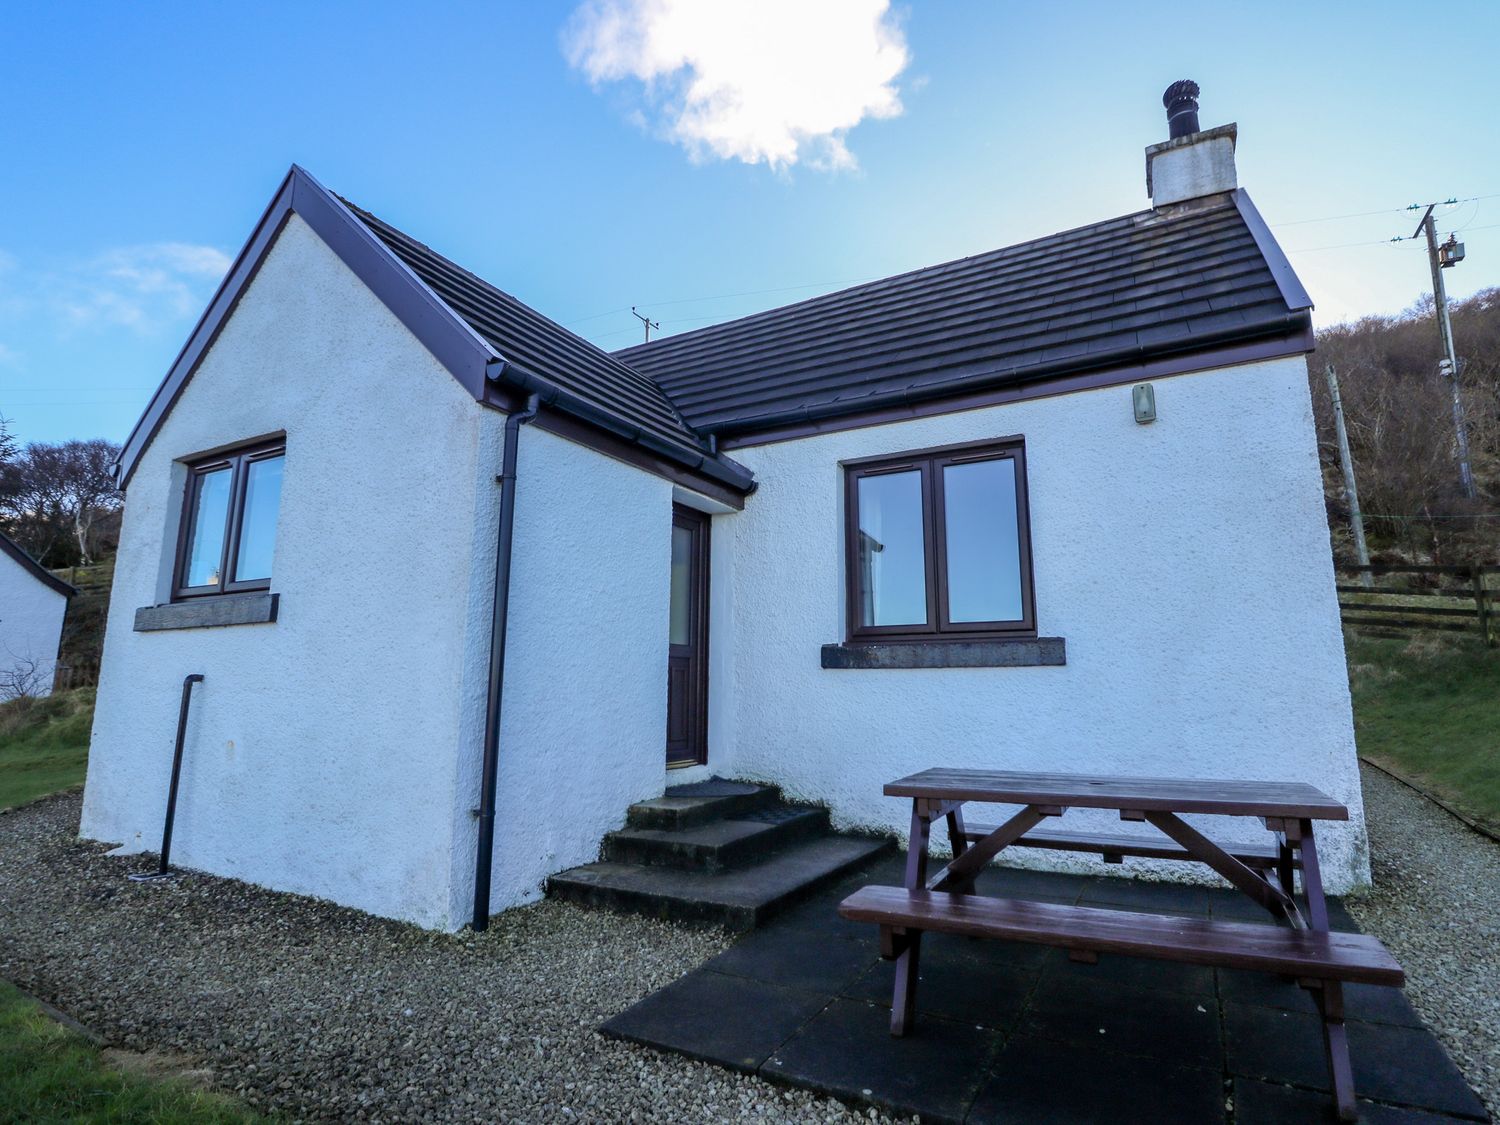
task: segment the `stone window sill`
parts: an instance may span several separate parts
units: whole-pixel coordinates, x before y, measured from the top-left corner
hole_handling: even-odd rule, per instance
[[[185,601],[137,608],[135,615],[133,631],[155,631],[271,623],[277,620],[279,597],[277,593],[256,592],[203,597]]]
[[[1066,664],[1064,639],[1056,637],[990,640],[829,644],[821,648],[821,664],[824,669],[991,668],[1000,667],[1062,666]]]

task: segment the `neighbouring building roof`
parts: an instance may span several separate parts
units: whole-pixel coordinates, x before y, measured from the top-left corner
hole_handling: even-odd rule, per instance
[[[879,280],[747,317],[619,350],[615,356],[658,381],[691,426],[727,436],[848,415],[1106,369],[1135,371],[1168,356],[1198,356],[1196,367],[1217,366],[1202,353],[1252,341],[1287,340],[1281,354],[1311,350],[1310,301],[1247,195],[1237,190],[1192,207],[1144,211],[1048,237]]]
[[[78,593],[75,587],[54,575],[44,567],[27,552],[4,533],[0,531],[0,552],[12,558],[25,570],[54,591],[67,597],[71,597]]]

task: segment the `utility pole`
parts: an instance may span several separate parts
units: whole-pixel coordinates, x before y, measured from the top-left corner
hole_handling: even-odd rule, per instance
[[[1361,568],[1360,575],[1361,583],[1367,587],[1373,585],[1369,569],[1369,560],[1355,475],[1350,451],[1336,370],[1332,364],[1327,364],[1325,371],[1328,386],[1331,396],[1338,448],[1358,561]]]
[[[641,314],[636,311],[636,306],[632,306],[631,311],[634,316],[642,321],[645,329],[645,342],[649,343],[651,338],[651,332],[653,329],[660,330],[660,323],[650,320],[648,316]]]
[[[1463,248],[1452,235],[1440,250],[1436,240],[1434,213],[1436,204],[1430,204],[1412,237],[1425,234],[1433,285],[1435,309],[1444,355],[1439,365],[1440,372],[1449,379],[1461,484],[1465,496],[1471,498],[1476,495],[1470,463],[1468,442],[1458,375],[1458,368],[1442,271],[1463,259]]]

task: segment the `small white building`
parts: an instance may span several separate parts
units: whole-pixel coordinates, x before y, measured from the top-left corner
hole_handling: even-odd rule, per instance
[[[1350,808],[1351,820],[1319,832],[1326,885],[1342,893],[1369,880],[1347,679],[1304,356],[1313,346],[1308,297],[1235,175],[1233,126],[1195,133],[1147,149],[1152,206],[1129,215],[608,354],[292,169],[124,449],[119,472],[128,491],[81,826],[85,836],[143,850],[158,845],[182,679],[197,672],[172,855],[181,864],[444,929],[470,922],[482,856],[492,860],[491,909],[535,900],[550,873],[592,860],[627,808],[674,783],[717,775],[778,783],[789,798],[827,805],[838,828],[902,832],[909,810],[880,794],[884,782],[932,765],[1311,781]],[[494,838],[481,844],[491,781]]]
[[[0,702],[21,695],[44,696],[52,691],[67,604],[76,591],[69,583],[54,576],[4,533],[0,531]]]

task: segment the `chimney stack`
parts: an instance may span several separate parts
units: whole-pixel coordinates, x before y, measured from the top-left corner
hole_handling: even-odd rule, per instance
[[[1199,86],[1191,80],[1180,80],[1168,86],[1162,98],[1169,124],[1169,139],[1146,148],[1147,188],[1153,207],[1157,209],[1236,189],[1237,181],[1234,154],[1238,128],[1234,123],[1205,130],[1200,129],[1198,115]]]

